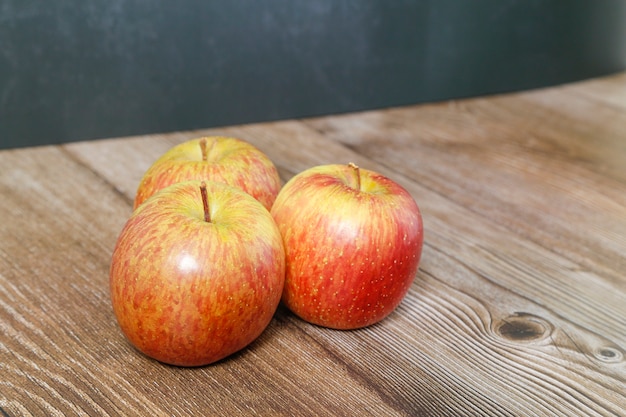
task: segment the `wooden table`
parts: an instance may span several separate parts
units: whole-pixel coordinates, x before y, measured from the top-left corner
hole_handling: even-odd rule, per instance
[[[409,416],[626,416],[626,73],[600,79],[528,92],[309,119],[1,151],[0,161],[0,416],[120,415]],[[263,335],[245,350],[217,364],[199,368],[179,368],[159,364],[134,350],[120,332],[110,306],[108,279],[110,258],[117,236],[130,213],[135,190],[141,175],[160,154],[183,140],[215,133],[243,138],[263,150],[278,166],[283,182],[304,169],[320,164],[353,162],[388,175],[409,190],[421,207],[425,225],[425,244],[420,269],[406,299],[390,317],[375,326],[358,331],[336,331],[309,325],[281,307]]]

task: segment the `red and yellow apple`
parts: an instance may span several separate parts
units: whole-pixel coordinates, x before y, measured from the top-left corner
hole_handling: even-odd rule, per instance
[[[110,291],[114,313],[123,332],[131,343],[143,353],[161,362],[181,366],[198,366],[213,363],[245,347],[258,337],[270,322],[279,304],[284,282],[285,259],[282,239],[270,214],[261,203],[245,192],[222,183],[189,181],[172,185],[154,194],[135,210],[120,233],[112,257],[110,272]]]
[[[259,149],[247,142],[236,138],[216,136],[193,139],[179,144],[171,148],[152,164],[144,174],[139,184],[136,194],[134,204],[135,208],[157,191],[172,184],[189,180],[200,180],[222,182],[232,186],[240,188],[261,202],[266,209],[270,209],[281,187],[280,179],[276,168],[272,161]]]
[[[389,315],[400,303],[408,291],[417,272],[423,244],[423,225],[419,208],[412,196],[401,186],[383,175],[349,164],[345,165],[325,165],[311,168],[296,175],[283,186],[272,208],[271,213],[283,238],[286,254],[286,276],[282,299],[285,305],[299,317],[311,323],[337,329],[354,329],[372,325]]]

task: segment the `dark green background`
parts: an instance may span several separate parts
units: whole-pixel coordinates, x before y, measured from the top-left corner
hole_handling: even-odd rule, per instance
[[[120,0],[95,1],[73,0],[0,0],[0,148],[217,126],[240,123],[326,114],[518,90],[572,81],[619,71],[626,66],[626,0],[413,0],[367,0],[357,1],[323,0],[206,1]]]

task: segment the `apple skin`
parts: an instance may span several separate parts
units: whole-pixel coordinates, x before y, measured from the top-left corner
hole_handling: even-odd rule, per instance
[[[284,282],[285,259],[281,236],[270,214],[257,200],[240,190],[222,183],[206,182],[210,222],[205,221],[199,181],[176,183],[156,193],[135,210],[120,233],[112,257],[110,272],[110,291],[113,310],[123,333],[134,346],[146,355],[164,363],[181,366],[199,366],[213,363],[245,347],[258,337],[269,324],[279,304]]]
[[[283,186],[271,211],[283,238],[286,254],[286,275],[282,301],[296,315],[308,322],[333,329],[357,329],[377,323],[390,314],[400,303],[408,291],[417,272],[423,244],[423,223],[418,205],[407,191],[395,182],[375,172],[349,165],[324,165],[311,168],[296,175]]]
[[[242,189],[261,202],[265,207],[269,211],[281,187],[281,183],[277,169],[271,160],[261,151],[249,143],[236,138],[216,136],[193,139],[179,144],[171,148],[153,163],[144,174],[139,184],[134,201],[134,209],[157,191],[172,184],[189,180],[202,180],[220,182]],[[202,140],[206,145],[206,159],[203,159]]]

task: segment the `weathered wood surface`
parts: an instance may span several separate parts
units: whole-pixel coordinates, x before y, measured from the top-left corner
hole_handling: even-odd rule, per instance
[[[626,73],[601,79],[530,92],[311,119],[3,151],[0,157],[0,416],[111,415],[458,416],[626,416]],[[130,214],[136,185],[146,168],[169,147],[184,140],[208,134],[232,135],[250,141],[272,157],[285,181],[299,171],[318,164],[351,162],[382,172],[407,187],[421,207],[425,224],[425,245],[420,270],[407,298],[391,316],[379,324],[359,331],[335,331],[308,325],[281,307],[267,330],[249,348],[215,365],[192,369],[164,366],[141,355],[126,342],[113,317],[108,290],[109,259],[119,231]]]

